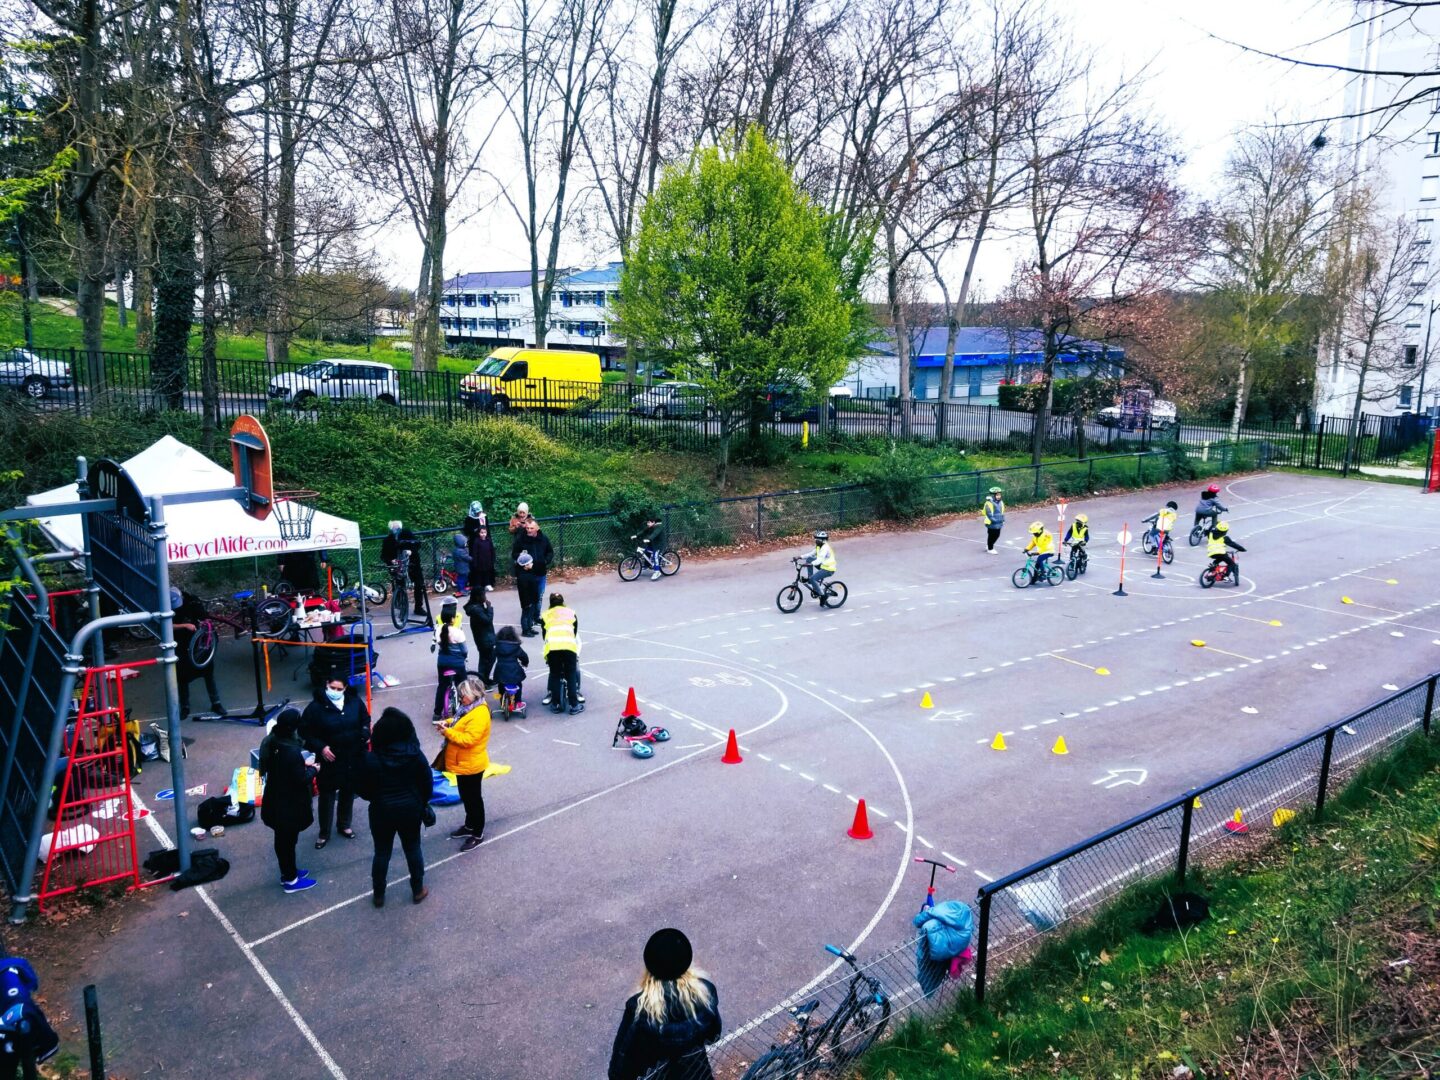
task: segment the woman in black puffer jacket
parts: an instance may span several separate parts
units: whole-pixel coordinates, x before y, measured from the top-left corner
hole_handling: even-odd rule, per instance
[[[720,1038],[721,1026],[716,987],[698,970],[691,967],[692,949],[687,937],[678,929],[668,928],[653,933],[644,950],[645,971],[638,992],[628,999],[613,1045],[607,1076],[611,1080],[713,1080],[705,1046]]]
[[[413,902],[419,904],[430,892],[424,885],[424,861],[420,835],[432,790],[431,770],[421,750],[413,724],[405,713],[392,707],[384,710],[371,732],[372,751],[365,754],[358,793],[370,803],[369,822],[374,844],[372,867],[373,902],[375,907],[383,907],[389,865],[395,838],[399,836],[409,870]]]

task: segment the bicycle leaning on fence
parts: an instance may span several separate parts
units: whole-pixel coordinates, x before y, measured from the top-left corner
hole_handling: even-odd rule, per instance
[[[825,950],[843,960],[853,971],[844,1000],[830,1017],[812,1029],[810,1020],[820,1003],[818,999],[788,1009],[797,1028],[791,1040],[782,1045],[776,1045],[756,1060],[744,1074],[743,1080],[779,1080],[786,1077],[837,1074],[872,1046],[884,1032],[891,1014],[891,1001],[882,983],[862,971],[853,955],[837,946],[825,945]]]

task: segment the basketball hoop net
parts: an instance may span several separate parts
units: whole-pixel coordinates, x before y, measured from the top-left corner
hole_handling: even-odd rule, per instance
[[[317,496],[317,492],[310,490],[275,491],[273,499],[273,514],[278,523],[282,539],[286,541],[306,540],[310,538],[312,523],[316,508],[313,501]]]

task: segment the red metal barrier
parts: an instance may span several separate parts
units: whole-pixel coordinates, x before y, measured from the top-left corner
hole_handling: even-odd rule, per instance
[[[136,814],[131,795],[131,767],[124,696],[125,673],[158,663],[153,659],[124,664],[106,665],[87,669],[78,715],[67,733],[65,773],[61,782],[54,827],[38,895],[42,911],[47,900],[82,888],[123,881],[132,889],[151,882],[141,882],[135,828]]]
[[[1432,450],[1427,471],[1426,491],[1432,493],[1440,490],[1440,429],[1433,434]]]

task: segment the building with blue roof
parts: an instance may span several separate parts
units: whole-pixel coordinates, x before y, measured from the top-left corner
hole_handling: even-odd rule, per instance
[[[963,327],[958,330],[955,348],[951,399],[974,404],[997,404],[1001,382],[1026,383],[1038,376],[1043,359],[1043,332],[1031,328]],[[909,337],[913,396],[917,399],[938,399],[948,333],[944,326],[913,331]],[[1084,339],[1068,339],[1057,359],[1057,378],[1073,378],[1098,373],[1120,374],[1123,369],[1124,349]],[[894,338],[886,337],[874,342],[857,372],[861,394],[868,393],[863,382],[878,379],[884,386],[898,386],[898,362]]]

